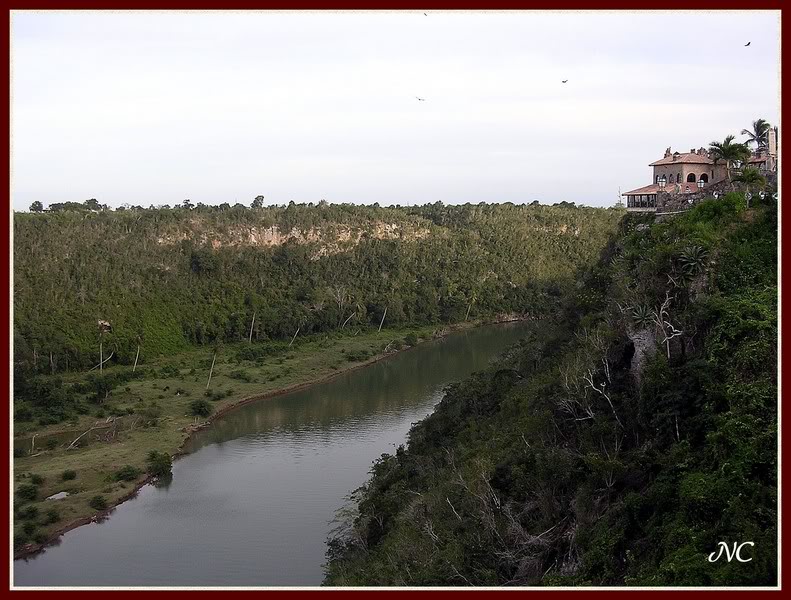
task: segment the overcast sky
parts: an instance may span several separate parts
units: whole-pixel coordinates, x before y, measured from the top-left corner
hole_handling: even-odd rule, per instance
[[[759,117],[779,122],[779,12],[446,12],[420,11],[386,12],[16,12],[12,16],[12,208],[24,211],[36,199],[46,204],[95,198],[109,206],[175,204],[186,198],[198,203],[249,202],[260,193],[271,203],[319,201],[392,204],[565,201],[597,206],[613,205],[619,192],[651,183],[650,164],[669,146],[684,152],[741,131]]]

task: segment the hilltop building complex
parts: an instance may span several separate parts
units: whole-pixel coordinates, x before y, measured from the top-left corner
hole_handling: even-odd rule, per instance
[[[692,149],[686,153],[672,152],[669,146],[661,159],[652,162],[649,166],[653,167],[653,183],[621,194],[626,198],[626,209],[632,211],[656,211],[666,206],[670,200],[675,206],[682,200],[686,203],[692,203],[704,190],[717,189],[728,179],[725,161],[715,162],[706,148]],[[777,142],[775,130],[769,131],[767,147],[756,150],[746,162],[746,166],[757,168],[762,174],[777,173]],[[740,169],[742,165],[739,163],[732,165],[732,171]]]

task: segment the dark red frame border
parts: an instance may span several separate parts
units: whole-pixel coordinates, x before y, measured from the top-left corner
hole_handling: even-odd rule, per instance
[[[162,3],[155,0],[37,0],[9,0],[2,11],[0,27],[6,59],[2,63],[4,87],[3,101],[6,117],[2,123],[4,138],[9,141],[2,149],[8,169],[2,173],[8,192],[8,201],[2,214],[2,231],[10,232],[11,216],[10,162],[10,85],[9,72],[10,42],[10,12],[17,10],[86,10],[90,9],[129,10],[239,9],[306,10],[447,10],[451,9],[480,10],[593,10],[781,10],[780,0],[761,0],[748,2],[733,0],[649,0],[631,3],[621,0],[540,0],[527,3],[514,0],[497,0],[491,4],[466,0],[431,0],[421,4],[412,0],[310,0],[255,2],[247,0],[231,0],[227,3],[205,0],[172,0]],[[11,349],[11,291],[13,257],[9,234],[2,249],[7,257],[0,263],[8,286],[4,300],[7,318],[2,321],[2,330],[8,343],[2,349],[1,375],[6,386],[2,394],[7,397],[6,416],[10,405]],[[552,598],[579,593],[603,597],[614,594],[689,595],[726,594],[729,598],[746,597],[759,592],[734,589],[728,591],[636,590],[505,590],[501,592],[521,595],[553,594]],[[433,596],[449,597],[458,591],[401,590],[394,591],[370,589],[363,590],[305,590],[239,591],[246,594],[266,594],[267,598],[286,596],[293,598],[327,593],[382,594],[390,596],[408,594],[412,597]],[[7,487],[0,499],[4,537],[1,543],[5,579],[0,585],[0,594],[23,594],[36,596],[52,592],[10,590],[10,551],[7,516],[10,509]],[[782,245],[782,238],[791,234],[791,227],[784,223],[781,215],[781,264],[780,301],[782,308],[791,307],[791,293],[787,305],[784,300],[791,284],[782,279],[782,264],[791,259],[791,242]],[[165,594],[187,597],[197,593],[203,596],[231,593],[223,590],[182,590],[178,591],[152,590],[142,593],[158,595]],[[791,473],[791,452],[783,446],[781,437],[782,481],[787,481]],[[783,554],[780,586],[791,565],[791,547]],[[59,595],[83,598],[84,594],[105,593],[101,591],[57,591]],[[0,418],[6,441],[11,437],[10,419]],[[782,21],[781,11],[781,58],[786,58]],[[781,354],[781,374],[791,361]],[[4,481],[9,483],[8,463],[3,460]],[[781,321],[780,340],[791,329]],[[780,166],[781,191],[784,181],[791,181]],[[781,545],[788,526],[780,522]],[[120,590],[109,593],[127,596],[137,592]],[[492,592],[471,589],[468,593],[479,595]],[[781,507],[781,516],[786,504],[791,505],[791,500],[784,498]],[[781,412],[780,429],[788,419]],[[783,82],[781,78],[781,121],[782,115]]]

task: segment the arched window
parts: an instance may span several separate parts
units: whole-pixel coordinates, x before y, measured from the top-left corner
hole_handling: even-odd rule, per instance
[[[679,183],[683,182],[682,181],[682,177],[681,173],[678,173],[676,178],[676,182]]]
[[[704,173],[702,174],[701,174],[699,179],[704,183],[708,183],[708,175]]]
[[[692,183],[696,182],[696,177],[694,173],[690,173],[687,177],[686,181],[690,183]]]
[[[655,184],[658,184],[659,179],[659,175],[657,174],[655,177]]]

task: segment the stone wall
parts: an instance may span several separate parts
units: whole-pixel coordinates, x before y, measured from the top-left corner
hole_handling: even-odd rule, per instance
[[[675,212],[686,210],[696,203],[707,198],[711,198],[713,193],[716,192],[723,194],[734,191],[737,192],[744,192],[748,191],[747,186],[743,184],[726,181],[718,182],[703,189],[703,190],[690,193],[670,193],[666,192],[657,194],[657,213]],[[777,173],[762,173],[767,179],[766,191],[769,193],[777,189]],[[753,195],[758,193],[753,189]]]
[[[673,212],[687,209],[692,205],[703,199],[711,197],[714,192],[725,193],[730,190],[731,184],[726,181],[721,181],[714,184],[710,185],[699,191],[688,193],[682,193],[666,192],[657,194],[657,212]]]

